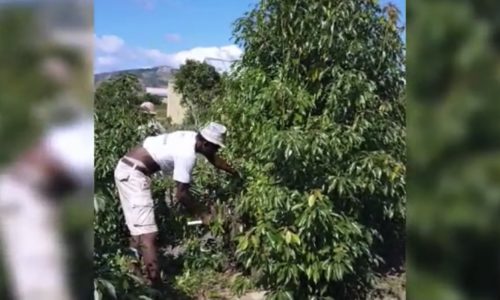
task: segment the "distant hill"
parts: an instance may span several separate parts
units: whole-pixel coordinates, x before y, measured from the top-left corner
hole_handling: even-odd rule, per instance
[[[146,87],[152,87],[165,88],[168,86],[168,82],[173,76],[178,69],[173,68],[168,66],[161,66],[157,67],[138,69],[122,70],[118,71],[95,74],[94,77],[95,86],[98,86],[102,82],[111,78],[124,74],[132,74],[138,77],[142,84]]]

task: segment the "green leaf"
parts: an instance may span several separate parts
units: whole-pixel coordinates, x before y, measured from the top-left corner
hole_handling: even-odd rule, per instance
[[[329,264],[326,270],[326,277],[327,281],[330,281],[332,277],[332,275],[333,269],[331,264]]]
[[[308,198],[308,203],[309,207],[311,207],[315,204],[316,198],[317,197],[313,194],[311,194]]]
[[[312,279],[313,270],[312,269],[310,265],[309,268],[308,266],[306,270],[306,274],[308,278],[308,279]]]
[[[251,240],[255,248],[258,248],[260,243],[259,239],[256,235],[252,235]]]
[[[287,244],[290,244],[292,240],[292,233],[289,231],[287,231],[285,235],[285,240]]]
[[[247,238],[245,237],[244,236],[240,242],[239,249],[239,250],[243,251],[247,249],[249,243]]]
[[[252,263],[253,259],[253,257],[250,257],[250,259],[249,257],[245,263],[245,268],[249,268]]]

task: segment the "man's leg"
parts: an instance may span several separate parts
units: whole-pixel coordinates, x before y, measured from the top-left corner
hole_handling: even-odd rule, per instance
[[[150,178],[139,172],[131,169],[130,167],[120,163],[115,172],[115,178],[121,202],[128,228],[132,236],[130,243],[131,248],[139,250],[145,264],[147,277],[153,285],[157,285],[160,281],[157,253],[156,240],[158,229],[155,221],[154,210],[154,205],[150,188]]]
[[[142,277],[142,273],[140,265],[140,258],[141,260],[139,249],[140,251],[140,241],[139,236],[132,236],[129,241],[129,245],[131,253],[135,260],[130,264],[130,270],[137,276]]]
[[[140,236],[140,246],[141,252],[145,266],[146,270],[147,277],[151,282],[154,287],[159,287],[161,284],[161,280],[159,271],[158,256],[157,245],[156,247],[157,232],[152,233],[144,234]]]

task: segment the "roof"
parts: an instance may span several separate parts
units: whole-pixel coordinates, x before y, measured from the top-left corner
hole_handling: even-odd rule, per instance
[[[150,94],[158,96],[167,97],[168,95],[168,89],[166,88],[162,88],[146,87],[146,92]]]
[[[231,59],[232,60],[226,59],[214,58],[206,57],[203,62],[208,64],[212,66],[216,69],[217,72],[221,73],[230,71],[233,64],[239,60]]]

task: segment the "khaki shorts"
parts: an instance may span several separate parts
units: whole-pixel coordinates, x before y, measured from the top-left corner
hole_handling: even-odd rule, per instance
[[[132,236],[136,236],[151,233],[159,231],[155,222],[154,207],[151,190],[151,179],[139,171],[120,161],[117,166],[114,173],[116,186],[118,191],[121,204],[124,214],[127,226]],[[142,163],[127,156],[127,159],[134,162],[138,165],[142,165]]]

